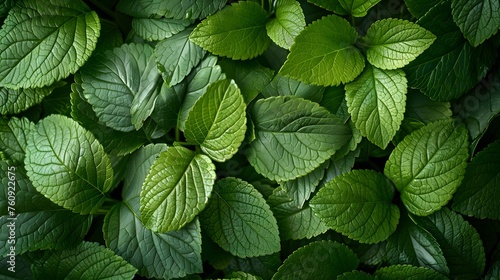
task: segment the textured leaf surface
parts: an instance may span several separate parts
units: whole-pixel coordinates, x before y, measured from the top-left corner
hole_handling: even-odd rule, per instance
[[[224,6],[227,0],[173,0],[169,1],[157,0],[137,0],[133,1],[129,0],[120,0],[117,6],[118,10],[126,14],[136,17],[148,18],[151,16],[164,16],[168,18],[181,19],[192,19],[203,18],[215,12]]]
[[[485,279],[488,280],[495,280],[500,279],[500,260],[497,260],[491,267],[490,269],[486,275]]]
[[[284,262],[273,277],[272,280],[289,279],[334,279],[339,275],[357,268],[359,264],[357,256],[346,246],[337,242],[325,241],[318,241],[300,248],[291,254]]]
[[[103,54],[99,54],[87,64],[82,70],[82,85],[85,97],[92,106],[100,121],[112,128],[116,130],[127,132],[140,128],[142,118],[133,123],[132,107],[136,96],[151,95],[157,93],[157,84],[160,77],[156,70],[156,63],[153,55],[153,50],[149,45],[133,44],[123,45],[119,48],[116,48]],[[153,105],[149,103],[149,109]]]
[[[169,147],[166,151],[162,152],[152,166],[150,171],[144,182],[141,194],[140,203],[140,213],[145,227],[157,232],[163,233],[168,231],[177,230],[181,228],[194,219],[194,218],[205,206],[212,190],[215,178],[215,167],[207,156],[197,154],[183,147]]]
[[[405,0],[405,3],[407,7],[410,12],[414,17],[419,18],[423,17],[427,12],[436,6],[440,3],[444,1],[445,0],[430,0],[422,2],[423,1],[417,0]]]
[[[253,58],[263,53],[267,48],[271,41],[266,32],[267,12],[258,4],[251,1],[243,1],[234,3],[215,14],[206,18],[196,27],[190,37],[193,42],[208,51],[214,54],[227,57],[238,60],[243,60]]]
[[[159,69],[161,72],[165,81],[171,86],[172,86],[180,82],[184,77],[188,75],[192,68],[198,64],[204,55],[205,53],[201,48],[190,41],[189,39],[192,29],[190,28],[162,41],[155,46],[155,54]]]
[[[439,120],[444,119],[449,119],[452,115],[451,106],[450,102],[441,102],[432,100],[417,90],[409,90],[407,97],[407,104],[405,114],[405,118],[412,118],[420,120],[424,123],[428,123]]]
[[[500,208],[498,203],[500,200],[500,194],[498,190],[500,183],[500,171],[498,167],[500,166],[500,141],[496,141],[480,152],[476,156],[467,167],[464,179],[461,186],[457,189],[452,206],[454,210],[461,212],[461,213],[483,219],[486,218],[500,220]]]
[[[45,97],[51,94],[54,88],[61,84],[57,83],[51,86],[40,88],[29,89],[25,89],[21,88],[16,90],[7,88],[0,88],[0,114],[5,115],[16,114],[21,112],[35,105],[40,103]]]
[[[334,12],[339,15],[346,15],[349,13],[342,6],[339,2],[339,0],[309,0],[306,2],[312,3],[320,7],[330,11]]]
[[[76,72],[86,61],[90,56],[96,45],[100,30],[100,23],[97,14],[90,10],[82,1],[67,1],[53,0],[41,2],[34,0],[27,0],[14,7],[4,23],[0,32],[0,86],[15,88],[30,88],[47,86]]]
[[[32,266],[33,274],[36,279],[133,279],[137,269],[118,256],[112,251],[96,243],[84,242],[74,248],[58,251],[45,251],[43,255],[40,259],[35,260]]]
[[[368,61],[376,67],[383,69],[395,69],[403,67],[412,61],[432,44],[436,38],[433,34],[416,24],[405,20],[388,18],[378,21],[371,25],[367,32],[365,40],[368,42],[367,57]]]
[[[229,267],[232,271],[244,271],[261,277],[264,279],[271,279],[274,274],[279,267],[282,263],[278,252],[274,254],[272,254],[259,257],[249,258],[242,258],[234,257],[230,264]]]
[[[307,83],[324,86],[331,86],[349,82],[355,79],[362,71],[365,64],[364,59],[361,53],[354,45],[358,37],[356,30],[344,19],[335,15],[330,15],[312,23],[305,28],[296,38],[295,43],[291,48],[287,59],[280,71],[281,74]]]
[[[28,138],[31,132],[34,128],[34,124],[26,118],[19,119],[14,117],[8,121],[3,118],[0,118],[0,144],[1,142],[0,150],[6,156],[10,159],[18,163],[22,163],[24,160],[26,147]]]
[[[110,190],[113,179],[113,172],[110,161],[103,148],[93,135],[73,120],[60,115],[51,115],[40,121],[28,141],[26,149],[26,157],[24,161],[28,176],[37,190],[53,202],[76,213],[84,214],[95,213],[104,201],[106,192]]]
[[[257,101],[251,112],[252,117],[255,127],[256,139],[252,142],[247,156],[252,166],[261,174],[272,180],[287,181],[307,174],[329,158],[335,151],[348,141],[351,135],[349,129],[341,124],[340,119],[315,103],[300,98],[288,97],[273,97]]]
[[[368,65],[360,76],[355,80],[345,86],[348,109],[356,127],[360,130],[362,135],[365,136],[372,142],[383,149],[385,149],[398,130],[404,117],[405,106],[406,104],[407,82],[403,70],[384,70]]]
[[[214,187],[214,193],[206,209],[202,212],[201,219],[202,225],[205,231],[210,237],[214,241],[225,250],[236,256],[243,257],[252,257],[272,254],[280,250],[280,242],[278,228],[276,221],[269,207],[263,197],[253,186],[246,182],[236,178],[227,177],[218,181]]]
[[[475,47],[482,43],[496,33],[500,28],[500,2],[497,0],[452,0],[452,11],[453,19],[469,42]]]
[[[393,265],[395,266],[384,267],[380,269],[375,272],[375,276],[379,276],[379,279],[396,280],[402,279],[417,280],[423,279],[434,280],[444,280],[448,279],[447,277],[434,270],[427,268],[408,265]]]
[[[347,272],[337,277],[336,280],[368,280],[377,279],[376,277],[372,275],[365,272],[359,271],[350,271],[352,272]]]
[[[349,13],[355,17],[363,17],[367,14],[368,10],[377,4],[381,0],[338,0],[338,1],[342,7],[343,8]]]
[[[146,40],[151,41],[156,41],[168,38],[182,31],[192,23],[188,20],[180,20],[165,18],[133,18],[132,21],[132,28],[138,35]]]
[[[235,154],[244,138],[246,130],[246,105],[238,87],[233,80],[223,80],[212,83],[207,89],[207,92],[196,102],[188,116],[186,121],[185,134],[186,139],[190,142],[200,145],[202,151],[213,159],[220,162],[226,161]]]
[[[397,206],[391,203],[394,194],[394,190],[385,177],[381,174],[368,170],[354,170],[336,177],[322,188],[310,202],[311,207],[316,215],[328,226],[337,231],[355,240],[365,243],[376,243],[387,239],[395,230],[398,223],[400,214]]]
[[[391,154],[383,171],[401,193],[401,198],[405,206],[410,212],[420,216],[428,215],[438,210],[448,202],[462,181],[465,171],[468,154],[467,131],[461,126],[457,127],[449,120],[441,120],[429,124],[424,127],[413,132],[402,141]]]
[[[285,49],[290,49],[294,42],[295,38],[306,26],[305,17],[299,3],[294,0],[278,0],[276,4],[275,18],[271,19],[266,25],[268,35],[277,45]]]
[[[267,86],[261,92],[264,97],[281,96],[295,96],[299,97],[315,102],[320,102],[323,98],[323,94],[326,90],[322,87],[311,85],[277,74]]]
[[[447,261],[451,278],[468,279],[478,279],[483,273],[485,265],[485,254],[482,241],[476,230],[458,214],[444,207],[442,210],[426,217],[415,217],[416,224],[424,228],[432,234],[439,244]]]

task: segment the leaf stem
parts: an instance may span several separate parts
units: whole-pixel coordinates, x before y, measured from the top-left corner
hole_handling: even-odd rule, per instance
[[[175,141],[178,142],[180,141],[180,131],[177,125],[175,128]]]

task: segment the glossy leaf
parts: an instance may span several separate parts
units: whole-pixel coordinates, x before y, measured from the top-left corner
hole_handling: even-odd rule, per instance
[[[349,13],[355,17],[363,17],[367,14],[368,10],[377,4],[381,0],[338,0],[338,1],[342,7],[343,8]]]

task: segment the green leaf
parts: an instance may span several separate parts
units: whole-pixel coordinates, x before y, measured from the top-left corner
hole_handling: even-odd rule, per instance
[[[485,280],[496,280],[500,279],[500,260],[497,260],[491,267],[487,274],[486,275]]]
[[[305,175],[316,168],[329,158],[344,144],[351,138],[350,130],[342,124],[340,119],[315,103],[300,98],[281,96],[258,100],[252,109],[251,114],[255,128],[256,138],[250,144],[247,156],[250,163],[259,173],[272,180],[283,181],[291,180]]]
[[[261,65],[258,61],[254,60],[244,61],[236,61],[229,59],[224,59],[218,62],[228,79],[233,79],[241,90],[241,94],[243,95],[245,103],[248,104],[266,87],[273,78],[274,72],[270,69]]]
[[[272,280],[291,279],[334,279],[339,275],[357,268],[359,264],[357,256],[346,246],[337,242],[327,241],[317,241],[300,248],[291,254],[284,262],[273,277]]]
[[[327,161],[311,172],[301,177],[289,181],[281,182],[280,186],[281,186],[285,194],[293,201],[292,205],[293,205],[297,208],[302,208],[307,200],[309,200],[310,196],[316,189],[320,183],[324,176],[325,170],[329,165],[331,161]]]
[[[2,144],[0,147],[0,152],[1,152],[10,159],[18,163],[23,163],[24,161],[26,147],[28,138],[31,132],[34,128],[34,124],[25,118],[20,119],[13,117],[7,122],[4,118],[0,118],[0,143]]]
[[[182,18],[195,19],[201,19],[206,17],[214,13],[223,8],[227,1],[228,0],[176,0],[170,1],[165,1],[167,6],[167,12],[164,16],[178,19]]]
[[[320,102],[323,98],[323,94],[326,88],[317,86],[311,85],[277,74],[267,86],[261,92],[264,97],[281,96],[295,96],[299,97],[315,102]]]
[[[500,28],[500,15],[498,12],[500,9],[500,2],[496,0],[474,0],[470,1],[466,0],[452,0],[452,11],[453,19],[470,43],[475,47],[482,43],[496,33]]]
[[[339,15],[346,15],[350,13],[344,9],[339,2],[339,0],[307,0],[307,2],[312,3],[324,9],[334,12]]]
[[[106,51],[105,54],[98,54],[81,70],[82,76],[82,85],[85,97],[92,106],[100,121],[109,127],[119,131],[128,132],[141,127],[144,117],[135,115],[137,109],[132,107],[138,106],[137,102],[137,98],[142,98],[157,94],[160,77],[155,67],[156,63],[153,55],[153,50],[150,46],[132,43],[123,45],[110,51]],[[148,105],[147,109],[151,110],[154,103]]]
[[[381,0],[338,0],[338,1],[343,8],[354,17],[363,17],[367,15],[368,10],[377,4]]]
[[[155,103],[155,107],[151,115],[151,117],[160,127],[166,131],[176,127],[178,122],[179,114],[182,102],[183,101],[186,88],[187,87],[185,82],[182,82],[172,87],[170,87],[167,83],[163,83]]]
[[[171,86],[178,84],[181,81],[189,74],[192,68],[198,64],[205,54],[204,50],[190,41],[189,37],[193,29],[189,28],[158,43],[155,47],[155,54],[157,61],[158,67],[163,76],[163,79]]]
[[[257,277],[255,276],[245,272],[239,271],[235,272],[231,272],[231,273],[226,275],[225,278],[230,279],[249,280],[260,280],[263,278]]]
[[[500,171],[497,166],[500,166],[500,141],[496,141],[483,150],[478,153],[467,167],[462,185],[458,188],[454,198],[452,208],[457,211],[463,214],[483,219],[487,218],[500,220],[500,208],[497,206],[500,199],[498,191],[498,187],[500,184]]]
[[[106,198],[104,194],[110,190],[113,179],[113,172],[110,161],[103,148],[93,135],[80,126],[76,121],[60,115],[51,115],[40,121],[32,132],[32,136],[28,140],[26,150],[26,156],[24,161],[28,176],[36,189],[53,202],[76,213],[84,214],[95,213],[100,207]]]
[[[424,279],[435,280],[444,280],[448,279],[447,277],[434,270],[427,268],[408,265],[393,265],[395,266],[384,267],[379,269],[375,272],[375,276],[385,280],[397,280],[401,279],[416,280]]]
[[[271,279],[274,274],[279,267],[282,263],[279,253],[274,253],[276,254],[272,254],[259,257],[249,258],[242,258],[234,257],[231,262],[228,269],[232,271],[242,271],[250,273],[254,275],[259,276],[266,280]]]
[[[263,197],[253,186],[246,182],[236,178],[228,177],[218,181],[214,187],[214,193],[206,209],[202,213],[201,220],[204,230],[208,235],[214,241],[225,250],[236,256],[243,257],[252,257],[266,255],[280,251],[280,241],[277,223],[269,207]]]
[[[60,86],[64,83],[55,83],[53,85],[41,88],[30,88],[26,89],[22,88],[17,90],[6,88],[0,88],[0,114],[5,115],[16,114],[26,110],[31,107],[42,102],[42,101],[46,96],[50,95],[55,88]]]
[[[23,168],[15,165],[7,166],[7,162],[3,161],[0,164],[2,172],[0,175],[0,181],[5,187],[0,194],[0,201],[5,202],[5,212],[0,218],[0,226],[7,229],[13,218],[16,225],[15,230],[15,239],[10,238],[9,231],[7,230],[2,231],[0,235],[0,256],[6,256],[9,252],[9,248],[13,245],[12,241],[15,240],[15,251],[17,255],[24,254],[25,252],[43,249],[63,249],[69,247],[75,246],[82,241],[90,227],[92,220],[92,216],[75,214],[56,205],[36,191],[27,177]],[[14,200],[12,200],[11,186],[15,188]],[[10,210],[16,212],[11,214]],[[15,170],[10,171],[14,166]]]
[[[485,265],[485,254],[482,242],[480,237],[476,230],[458,214],[444,207],[443,209],[429,216],[423,217],[414,217],[416,224],[422,227],[432,234],[439,244],[443,252],[450,271],[450,277],[453,279],[479,279],[483,273]]]
[[[365,40],[368,45],[367,54],[367,58],[370,63],[376,67],[383,69],[397,69],[403,67],[412,61],[429,47],[437,37],[417,24],[405,20],[389,18],[377,21],[371,25],[366,34]]]
[[[368,280],[377,279],[376,277],[372,275],[365,272],[359,271],[350,271],[352,272],[347,272],[341,275],[337,276],[336,280]]]
[[[139,36],[146,40],[151,41],[157,41],[165,39],[170,37],[182,31],[192,23],[188,20],[181,20],[166,18],[132,18],[132,28],[137,34]]]
[[[297,36],[294,44],[291,48],[287,60],[280,70],[280,74],[311,84],[325,86],[337,85],[349,82],[355,79],[362,71],[365,65],[364,59],[361,53],[354,45],[358,37],[356,30],[344,19],[334,15],[330,15],[314,22],[308,26]]]
[[[439,120],[448,119],[452,116],[451,106],[449,102],[441,102],[432,100],[420,92],[416,90],[409,90],[407,97],[405,116],[405,118],[412,118],[420,120],[424,123],[428,123]]]
[[[415,0],[406,0],[404,1],[407,7],[410,12],[414,17],[419,18],[423,17],[427,12],[435,7],[442,2],[443,2],[448,0],[429,0],[425,1]]]
[[[41,257],[33,262],[32,268],[35,279],[132,279],[138,270],[118,256],[112,251],[97,243],[83,242],[76,247],[59,251],[45,251]]]
[[[407,88],[407,82],[403,70],[384,70],[368,65],[360,76],[355,80],[345,86],[347,103],[349,112],[356,127],[360,130],[362,135],[381,148],[385,149],[398,130],[404,117]]]
[[[29,280],[34,279],[31,270],[30,265],[24,256],[19,255],[16,256],[15,265],[14,271],[9,270],[11,267],[9,263],[10,261],[10,257],[7,257],[0,261],[0,275],[5,277],[3,279],[12,280]]]
[[[314,212],[326,225],[350,238],[361,242],[370,244],[379,242],[387,239],[395,230],[398,223],[400,214],[397,206],[391,203],[394,195],[394,190],[387,180],[382,174],[369,170],[354,170],[336,177],[325,185],[311,200],[310,205]]]
[[[413,132],[402,141],[391,154],[385,166],[384,173],[394,184],[401,194],[401,198],[405,206],[411,213],[421,216],[429,215],[448,203],[464,176],[468,154],[467,132],[463,126],[455,127],[451,120],[441,120],[429,124]]]
[[[41,2],[34,0],[21,1],[11,10],[0,31],[0,86],[8,87],[14,89],[44,87],[75,73],[86,61],[90,56],[96,45],[100,30],[100,23],[97,14],[80,1],[69,1],[53,0]]]
[[[267,22],[266,27],[268,36],[279,46],[285,49],[289,49],[293,44],[296,37],[306,26],[305,17],[299,2],[292,0],[278,0],[276,3],[275,18],[274,18]]]
[[[169,147],[166,151],[162,152],[152,166],[150,171],[144,182],[140,198],[140,212],[142,217],[142,221],[145,227],[159,233],[180,229],[193,220],[195,217],[205,206],[212,190],[215,178],[215,167],[207,156],[201,155],[182,147]]]
[[[190,39],[196,44],[200,46],[204,49],[216,55],[228,57],[237,60],[243,60],[250,59],[262,54],[268,47],[271,41],[266,32],[267,12],[257,3],[250,1],[238,2],[226,7],[217,13],[208,17],[199,24],[190,35]]]
[[[408,264],[433,269],[445,275],[449,275],[449,268],[447,267],[447,263],[442,251],[436,239],[427,231],[410,220],[407,215],[403,215],[396,231],[389,237],[386,250],[387,250],[386,257],[391,265],[400,264]]]
[[[246,115],[245,113],[246,105],[238,87],[233,80],[223,80],[212,83],[207,89],[207,92],[196,102],[189,114],[185,126],[185,136],[187,141],[200,145],[202,151],[216,161],[223,162],[229,159],[237,152],[240,145],[244,138],[246,130]]]

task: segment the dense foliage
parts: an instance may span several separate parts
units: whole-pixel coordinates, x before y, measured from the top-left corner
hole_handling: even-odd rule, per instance
[[[0,224],[1,279],[144,279],[500,279],[500,90],[500,0],[254,0],[241,1],[211,0],[0,0],[0,152],[1,164]]]

